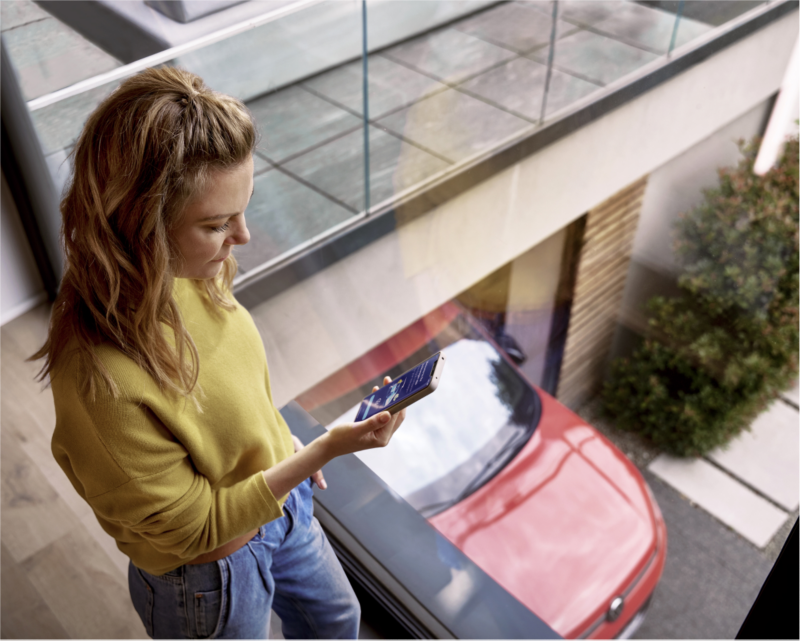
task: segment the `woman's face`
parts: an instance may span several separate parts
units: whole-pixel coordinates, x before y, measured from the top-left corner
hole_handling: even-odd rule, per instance
[[[187,207],[182,220],[173,232],[173,240],[183,260],[177,276],[182,278],[205,279],[216,277],[222,268],[223,262],[230,254],[233,246],[248,243],[250,236],[246,226],[244,213],[253,192],[253,160],[250,156],[244,163],[230,170],[218,170],[210,173],[205,192],[192,200]]]

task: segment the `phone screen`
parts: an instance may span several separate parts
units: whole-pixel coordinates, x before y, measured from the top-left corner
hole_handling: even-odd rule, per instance
[[[357,413],[356,421],[363,421],[427,387],[430,383],[434,366],[440,356],[437,354],[408,371],[389,384],[376,391],[362,402]]]

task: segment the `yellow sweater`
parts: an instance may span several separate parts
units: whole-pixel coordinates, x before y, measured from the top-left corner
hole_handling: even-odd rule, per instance
[[[282,503],[273,496],[261,473],[294,452],[290,431],[272,401],[266,358],[261,338],[249,313],[239,305],[234,312],[210,313],[203,296],[191,280],[177,279],[174,293],[186,326],[199,352],[200,413],[193,403],[162,394],[152,378],[110,344],[96,350],[119,386],[120,396],[115,400],[100,390],[94,403],[80,396],[77,386],[76,359],[65,359],[51,378],[57,418],[51,451],[79,494],[90,504],[104,530],[116,539],[117,545],[139,568],[159,576],[282,515]]]

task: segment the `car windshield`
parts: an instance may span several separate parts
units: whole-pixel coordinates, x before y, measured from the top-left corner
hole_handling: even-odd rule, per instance
[[[440,512],[481,487],[506,465],[530,437],[538,421],[539,400],[535,391],[501,355],[493,345],[478,334],[466,322],[456,322],[420,350],[394,368],[388,375],[395,377],[440,349],[445,353],[445,368],[437,390],[408,409],[405,421],[388,448],[365,451],[355,454],[393,489],[426,517]],[[341,413],[327,414],[337,417],[324,423],[329,427],[354,420],[360,400],[371,388],[365,386],[335,403]]]

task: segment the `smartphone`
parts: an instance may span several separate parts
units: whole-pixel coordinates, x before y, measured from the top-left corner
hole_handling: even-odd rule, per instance
[[[433,392],[437,387],[442,374],[445,358],[443,352],[439,352],[401,375],[391,382],[372,393],[363,399],[357,411],[356,421],[363,421],[380,412],[389,411],[392,415]]]

